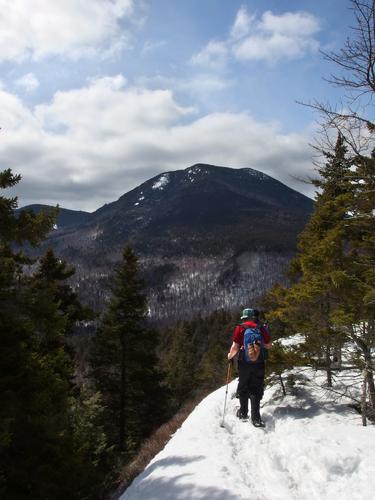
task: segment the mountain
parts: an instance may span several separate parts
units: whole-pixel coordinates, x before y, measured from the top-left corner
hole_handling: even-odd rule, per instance
[[[222,387],[203,400],[175,433],[162,451],[158,453],[121,496],[119,500],[170,500],[178,499],[201,500],[296,499],[301,500],[338,498],[344,500],[372,498],[375,487],[375,476],[373,472],[375,427],[371,426],[362,427],[360,415],[352,408],[353,402],[349,394],[344,395],[343,387],[351,380],[351,388],[360,400],[361,380],[359,371],[350,372],[346,370],[336,373],[334,386],[331,390],[325,386],[325,375],[306,367],[302,367],[288,372],[295,382],[293,388],[288,388],[288,394],[284,397],[278,384],[266,388],[262,404],[262,414],[266,424],[266,429],[256,429],[248,422],[244,422],[235,417],[238,400],[229,397],[236,392],[237,380],[230,384],[224,424],[221,428],[226,387]],[[337,393],[343,393],[339,399]]]
[[[69,209],[59,208],[59,211],[56,223],[57,228],[67,229],[66,228],[74,226],[78,226],[83,223],[89,220],[91,213],[80,211],[71,210]],[[30,210],[37,214],[43,210],[49,213],[54,207],[49,205],[37,204],[31,204],[23,207],[17,210],[18,213],[23,210]]]
[[[121,251],[126,244],[131,244],[140,256],[145,278],[149,286],[148,292],[152,314],[159,319],[167,317],[190,317],[196,314],[207,314],[218,308],[235,308],[253,302],[276,280],[282,279],[283,273],[295,250],[297,236],[304,226],[312,210],[313,201],[267,175],[249,168],[237,169],[198,164],[183,170],[167,172],[154,177],[120,197],[117,201],[105,205],[92,214],[83,214],[81,223],[60,226],[51,235],[47,243],[59,253],[77,266],[77,283],[84,298],[98,307],[105,298],[106,285],[110,280],[114,265],[121,257]]]
[[[304,224],[312,208],[312,201],[308,198],[266,175],[253,169],[235,169],[198,164],[185,170],[164,173],[153,178],[124,195],[120,199],[97,210],[80,229],[85,235],[81,245],[86,246],[87,238],[95,241],[91,246],[105,247],[124,244],[129,241],[142,254],[154,254],[155,250],[166,255],[210,253],[221,254],[224,246],[234,246],[239,249],[260,245],[272,248],[290,248],[295,246],[295,225],[298,231]],[[232,241],[236,235],[237,242]]]

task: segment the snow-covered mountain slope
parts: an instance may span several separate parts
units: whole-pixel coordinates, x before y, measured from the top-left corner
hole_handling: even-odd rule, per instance
[[[250,168],[237,169],[203,164],[197,164],[183,170],[165,172],[150,179],[123,195],[116,201],[105,205],[74,226],[58,222],[56,230],[52,232],[41,251],[51,246],[58,255],[77,268],[72,283],[78,289],[81,300],[96,310],[102,310],[108,297],[108,290],[116,263],[121,261],[123,248],[128,244],[137,252],[147,288],[148,303],[153,321],[169,323],[182,319],[191,319],[199,315],[206,316],[219,309],[234,310],[245,306],[242,301],[254,303],[275,283],[285,281],[284,273],[295,253],[297,238],[310,216],[313,208],[313,201],[269,176]]]
[[[262,404],[262,413],[267,426],[265,430],[255,428],[248,422],[239,421],[235,416],[238,400],[229,398],[235,391],[237,381],[230,383],[224,429],[220,425],[222,420],[225,394],[225,386],[210,395],[199,404],[166,446],[152,461],[125,492],[119,500],[306,500],[341,499],[360,500],[374,498],[375,486],[375,426],[362,427],[360,416],[348,406],[348,402],[320,388],[325,377],[303,368],[291,395],[282,398],[278,387],[267,389]]]

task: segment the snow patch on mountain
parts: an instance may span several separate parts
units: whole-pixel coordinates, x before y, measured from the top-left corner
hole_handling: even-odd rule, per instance
[[[166,185],[168,184],[169,180],[169,174],[162,174],[158,179],[152,186],[152,189],[156,189],[163,190]]]
[[[255,170],[251,168],[245,168],[244,170],[248,172],[252,177],[255,177],[260,180],[264,180],[268,178],[268,176],[262,172]]]
[[[187,173],[189,178],[191,182],[194,182],[195,178],[194,177],[198,175],[207,175],[209,174],[209,170],[206,168],[199,166],[194,166],[187,169]]]
[[[210,395],[199,404],[166,446],[134,481],[121,497],[122,500],[325,500],[336,498],[347,500],[371,498],[375,489],[375,426],[362,427],[360,416],[348,406],[348,401],[323,388],[324,376],[307,368],[299,369],[288,373],[294,377],[295,385],[284,398],[277,385],[267,389],[262,404],[262,414],[267,426],[264,430],[255,428],[248,422],[239,421],[235,416],[238,400],[234,398],[228,398],[224,427],[219,426],[223,419],[223,408],[225,396],[225,386]],[[233,381],[229,386],[229,396],[235,393],[237,381]]]

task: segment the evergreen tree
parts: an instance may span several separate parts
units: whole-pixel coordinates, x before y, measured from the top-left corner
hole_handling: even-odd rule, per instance
[[[197,379],[196,381],[198,363],[197,360],[197,347],[193,339],[193,334],[194,330],[192,324],[188,322],[181,322],[166,335],[169,340],[163,360],[163,368],[166,374],[166,381],[170,390],[173,399],[172,404],[177,409],[191,396],[193,391],[197,386]]]
[[[78,322],[92,320],[94,317],[94,312],[89,308],[82,305],[77,294],[70,285],[68,280],[74,275],[75,271],[74,267],[68,265],[65,261],[60,259],[55,256],[51,247],[39,261],[39,266],[31,281],[35,296],[41,296],[36,303],[41,302],[43,296],[52,301],[57,308],[60,316],[64,316],[64,322],[63,335],[60,340],[65,351],[71,358],[71,362],[74,366],[74,371],[77,371],[77,359],[75,348],[76,343],[73,335],[77,329]]]
[[[54,215],[36,214],[26,210],[16,217],[17,199],[0,196],[0,330],[1,336],[0,369],[0,495],[5,498],[62,498],[69,490],[69,483],[64,476],[67,471],[61,464],[68,463],[67,451],[70,447],[70,439],[67,430],[67,386],[64,355],[60,350],[54,352],[53,368],[50,364],[51,358],[47,350],[47,330],[51,331],[47,326],[38,324],[34,297],[30,290],[29,281],[22,273],[22,265],[30,261],[22,251],[22,244],[37,245],[52,227]],[[18,183],[21,176],[14,176],[10,170],[0,173],[0,187],[5,189]],[[52,304],[47,300],[43,303],[55,322],[55,328],[58,333],[63,326]]]
[[[351,161],[347,159],[343,137],[339,134],[334,153],[326,153],[326,162],[319,170],[320,178],[313,183],[321,190],[317,195],[313,214],[300,236],[297,255],[290,267],[289,275],[293,284],[286,293],[280,294],[279,317],[293,328],[306,333],[305,353],[312,365],[326,368],[328,386],[332,386],[332,360],[334,351],[340,348],[345,339],[345,334],[333,320],[332,314],[340,300],[335,281],[338,271],[346,268],[350,260],[346,250],[346,216],[351,195]]]
[[[88,498],[97,498],[95,487],[100,479],[99,469],[94,462],[86,460],[100,447],[97,441],[89,442],[86,435],[75,423],[72,410],[75,406],[72,389],[72,364],[65,347],[65,335],[71,325],[77,318],[77,302],[59,287],[59,279],[64,280],[63,266],[59,268],[51,253],[43,261],[35,276],[26,275],[23,271],[23,266],[32,262],[23,252],[24,244],[36,246],[53,227],[55,213],[34,215],[33,211],[24,211],[16,215],[17,199],[0,196],[0,333],[1,337],[0,366],[0,497],[19,500],[33,498],[43,499]],[[0,174],[0,187],[4,189],[15,185],[21,179],[8,170]],[[57,275],[50,272],[53,268],[59,271]]]
[[[375,157],[374,153],[368,157],[360,155],[354,158],[350,183],[350,195],[345,216],[345,236],[347,264],[344,268],[338,269],[334,278],[336,288],[340,301],[332,315],[336,324],[343,328],[358,351],[358,355],[352,359],[358,367],[365,370],[369,390],[371,406],[374,412],[375,406],[374,364],[372,357],[372,350],[375,346]]]
[[[165,408],[165,400],[161,386],[161,380],[157,367],[156,351],[158,343],[157,333],[146,325],[147,303],[143,292],[144,284],[139,277],[138,259],[130,247],[126,247],[123,253],[123,260],[116,273],[112,290],[112,297],[94,340],[92,362],[94,378],[102,395],[105,408],[105,429],[111,443],[128,458],[134,453],[143,438],[157,425],[161,423]]]
[[[172,327],[162,331],[161,340],[160,364],[166,375],[166,381],[172,397],[172,406],[176,410],[188,399],[220,387],[225,381],[227,370],[227,353],[232,341],[232,335],[235,321],[233,315],[225,311],[219,310],[204,318],[200,317],[189,321],[181,321]]]
[[[267,300],[276,299],[273,313],[294,328],[306,334],[304,353],[312,365],[326,368],[328,385],[332,385],[332,359],[340,360],[340,350],[344,343],[349,342],[357,349],[351,361],[359,368],[365,370],[370,397],[371,408],[375,409],[374,365],[371,352],[375,343],[375,275],[374,271],[375,253],[375,157],[357,156],[348,159],[343,137],[339,134],[334,153],[326,153],[327,162],[319,169],[320,179],[314,183],[321,190],[317,195],[314,211],[308,224],[300,236],[297,255],[290,267],[291,286]]]
[[[75,273],[74,267],[68,265],[65,261],[60,259],[55,256],[53,251],[50,247],[39,262],[39,268],[34,277],[35,286],[41,289],[48,289],[53,296],[53,300],[58,306],[60,311],[66,318],[67,322],[65,330],[67,336],[71,334],[76,323],[80,321],[93,319],[94,315],[92,311],[88,308],[83,306],[80,301],[77,294],[72,288],[68,281]]]

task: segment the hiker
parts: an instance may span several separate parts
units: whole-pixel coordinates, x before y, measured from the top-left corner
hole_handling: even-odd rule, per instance
[[[261,418],[260,413],[260,402],[263,396],[264,388],[265,360],[267,355],[267,351],[271,346],[271,338],[265,326],[261,325],[259,321],[259,311],[256,309],[247,308],[243,310],[241,317],[242,323],[235,327],[233,335],[233,342],[228,355],[228,361],[232,360],[239,352],[238,363],[238,367],[239,381],[237,389],[241,406],[236,415],[241,419],[248,419],[248,403],[249,397],[251,402],[251,419],[254,426],[259,427],[264,427],[264,423]],[[250,357],[245,353],[244,344],[244,336],[246,330],[246,337],[253,331],[257,339],[249,348],[251,352]]]

